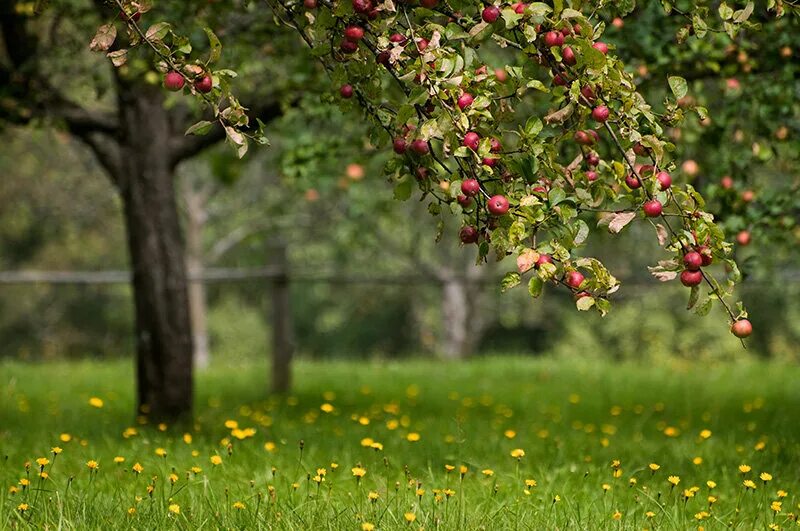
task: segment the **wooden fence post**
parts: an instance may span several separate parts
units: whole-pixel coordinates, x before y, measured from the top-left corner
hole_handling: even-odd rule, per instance
[[[291,363],[294,345],[293,340],[288,265],[285,241],[280,241],[270,246],[270,261],[278,272],[273,278],[271,284],[272,341],[272,360],[271,389],[273,393],[287,393],[291,385]]]

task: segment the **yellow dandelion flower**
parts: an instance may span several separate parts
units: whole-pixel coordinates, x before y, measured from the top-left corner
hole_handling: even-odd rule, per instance
[[[329,403],[324,403],[320,406],[320,410],[324,412],[325,413],[332,413],[335,409],[333,405]]]
[[[646,517],[649,518],[653,518],[655,515],[656,514],[652,511],[647,511],[645,514]]]
[[[377,442],[373,442],[369,447],[377,451],[381,451],[383,450],[383,446],[382,443]]]
[[[368,417],[362,416],[358,418],[358,423],[363,426],[369,425],[370,421],[370,420]]]
[[[183,438],[184,443],[187,444],[187,445],[192,443],[193,442],[193,438],[192,434],[188,433],[184,433]]]
[[[694,457],[692,461],[694,465],[701,465],[703,462],[703,458],[699,456],[695,457]]]
[[[104,401],[98,397],[91,397],[88,402],[90,406],[97,408],[102,408],[104,405]]]
[[[755,482],[749,479],[743,481],[743,485],[746,489],[750,489],[755,490],[757,489]]]
[[[452,465],[448,464],[447,463],[444,467],[447,472],[450,472],[454,470],[456,468]]]
[[[412,442],[418,442],[421,438],[419,433],[413,432],[409,433],[408,433],[406,437],[407,441]]]
[[[370,447],[374,442],[375,441],[371,438],[368,437],[364,438],[360,441],[360,445],[363,447]]]
[[[51,452],[55,455],[62,453],[63,449],[57,446],[51,448]]]
[[[660,469],[660,465],[659,465],[655,463],[650,463],[649,465],[649,469],[653,472],[654,472]]]
[[[685,499],[689,499],[694,497],[695,493],[690,489],[685,489],[682,494]]]
[[[709,489],[713,489],[716,488],[717,484],[712,480],[710,480],[706,482],[706,484]]]
[[[24,512],[28,510],[29,509],[29,505],[26,503],[22,503],[17,506],[17,510],[21,512]]]
[[[47,479],[49,478],[49,474],[46,472],[43,471],[39,473],[39,476],[43,479]]]
[[[19,484],[23,487],[26,487],[30,485],[30,481],[26,478],[22,478],[19,480]]]
[[[468,471],[468,467],[464,465],[460,465],[459,470],[460,474],[462,477],[466,475]]]
[[[770,481],[773,479],[772,475],[766,472],[762,472],[759,476],[760,479],[765,483]]]
[[[179,505],[177,504],[170,504],[168,508],[169,512],[176,515],[180,514],[181,510]]]
[[[277,447],[275,443],[271,441],[269,441],[264,444],[264,449],[269,452],[271,453],[275,452],[275,451]]]
[[[784,498],[789,495],[788,494],[786,491],[782,490],[778,490],[777,493],[777,497],[780,498]]]
[[[718,498],[715,496],[708,496],[707,499],[709,505],[712,505],[718,501]]]
[[[609,491],[612,488],[610,484],[605,483],[601,485],[602,490],[605,492]]]
[[[125,457],[119,456],[115,456],[113,460],[114,463],[119,464],[124,462],[125,461]]]
[[[706,519],[711,515],[708,512],[704,511],[700,511],[694,515],[694,518],[699,521]]]
[[[378,492],[374,491],[370,491],[367,496],[370,501],[377,501],[379,498],[380,497]]]
[[[235,420],[229,419],[224,422],[224,427],[231,430],[238,428],[239,426],[238,422]]]
[[[512,439],[516,437],[516,431],[515,431],[511,429],[508,429],[504,431],[504,436],[509,439]]]
[[[680,432],[677,428],[672,426],[667,426],[663,431],[664,435],[668,437],[677,437],[680,433]]]
[[[72,438],[71,434],[67,433],[63,433],[61,434],[60,434],[59,438],[61,442],[69,442],[73,439]]]
[[[529,488],[533,488],[537,486],[538,485],[535,479],[526,479],[524,483],[525,483],[525,486]]]
[[[764,450],[766,446],[766,442],[764,441],[759,441],[754,447],[755,450],[758,451],[762,451]]]
[[[494,475],[494,471],[491,469],[484,469],[483,471],[482,469],[482,474],[487,477],[490,477]]]
[[[38,465],[42,468],[46,466],[46,465],[50,463],[49,459],[48,459],[44,457],[41,457],[36,460],[36,461]]]
[[[560,502],[561,500],[561,499],[560,495],[555,495],[553,499],[553,502],[554,504]]]
[[[618,478],[622,476],[623,472],[623,470],[621,469],[617,469],[613,471],[612,475],[614,478]]]
[[[374,524],[367,522],[363,522],[361,525],[361,530],[364,531],[373,531],[376,529],[375,528]]]
[[[166,457],[167,455],[167,451],[163,448],[156,448],[154,454],[160,457]]]
[[[136,508],[134,507],[130,507],[129,509],[128,507],[127,514],[130,515],[134,515],[136,512]]]
[[[97,461],[93,460],[89,460],[88,462],[87,460],[86,466],[91,470],[97,470],[99,467],[99,465]]]
[[[617,510],[612,514],[612,518],[615,520],[619,520],[622,518],[622,514],[621,512]]]
[[[360,479],[361,478],[365,476],[367,472],[365,468],[359,467],[353,467],[351,470],[353,476]]]
[[[510,453],[510,457],[520,459],[525,456],[525,452],[523,449],[517,448],[518,449],[513,449]]]
[[[140,474],[144,469],[144,468],[140,463],[136,462],[133,466],[132,469],[135,473]]]
[[[169,480],[171,484],[175,484],[179,479],[179,478],[175,473],[171,473],[168,477],[168,481]]]
[[[414,513],[410,512],[406,512],[405,514],[404,512],[404,518],[408,523],[412,523],[416,520],[416,516]]]
[[[202,472],[202,468],[198,466],[192,466],[190,470],[193,473],[196,475]]]
[[[394,430],[398,428],[400,424],[398,420],[396,419],[391,419],[386,422],[386,428],[390,430]]]
[[[700,438],[705,440],[710,438],[712,434],[711,430],[707,429],[703,429],[699,434]]]
[[[214,465],[216,466],[221,464],[222,460],[221,456],[217,455],[214,455],[210,457],[210,462]]]
[[[232,504],[233,509],[238,510],[243,510],[247,507],[246,506],[243,502],[239,501],[237,501]]]
[[[741,472],[739,473],[745,474],[751,471],[751,467],[748,465],[743,464],[739,466],[738,469]]]
[[[333,471],[334,470],[338,469],[339,466],[338,463],[335,462],[331,462],[330,467]]]
[[[322,476],[326,476],[327,472],[326,468],[317,468],[316,470],[316,474]]]
[[[425,489],[419,488],[417,489],[416,490],[416,496],[420,498],[425,495]]]
[[[680,477],[678,476],[673,475],[668,477],[668,482],[673,486],[677,486],[680,482]]]
[[[781,512],[782,508],[782,502],[777,500],[771,502],[770,509],[776,513],[777,513]]]
[[[636,485],[637,485],[638,482],[636,478],[631,477],[629,480],[629,485],[632,487]]]

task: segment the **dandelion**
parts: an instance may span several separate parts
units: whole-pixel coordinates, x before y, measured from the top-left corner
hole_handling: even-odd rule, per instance
[[[51,452],[52,452],[54,456],[57,455],[59,455],[63,451],[61,447],[56,446],[51,448]]]
[[[140,463],[136,462],[132,467],[133,472],[137,473],[135,474],[140,474],[144,469],[144,468]]]
[[[650,463],[649,466],[649,470],[650,468],[651,472],[655,472],[660,469],[660,465],[659,465],[655,463]]]
[[[332,413],[335,409],[333,405],[329,403],[324,403],[320,406],[320,410],[324,412],[325,413]]]
[[[710,480],[706,482],[706,484],[709,489],[713,489],[716,488],[717,484],[712,480]]]
[[[125,461],[125,457],[119,456],[115,456],[113,460],[114,463],[119,464],[123,463]]]
[[[187,444],[187,445],[192,443],[193,439],[192,435],[189,433],[184,433],[183,438],[184,443]]]
[[[237,501],[232,504],[233,509],[238,510],[243,510],[247,507],[246,506],[243,502],[239,501]]]
[[[759,476],[759,477],[765,484],[773,479],[772,475],[766,472],[762,472]]]
[[[59,437],[60,441],[66,443],[66,442],[70,442],[72,439],[72,438],[71,434],[67,433],[61,433]]]
[[[370,501],[375,502],[380,498],[379,493],[375,491],[370,491],[367,496]]]
[[[414,513],[410,512],[406,512],[405,514],[404,512],[404,517],[405,521],[409,523],[413,523],[416,519],[416,515]]]
[[[788,494],[786,491],[782,490],[778,490],[777,493],[777,497],[780,498],[784,498],[789,495]]]
[[[685,489],[682,495],[685,501],[686,500],[693,498],[695,493],[690,489]]]
[[[352,475],[358,479],[360,479],[359,480],[365,476],[367,472],[365,468],[356,466],[358,467],[353,467],[351,470]]]
[[[555,495],[553,499],[553,504],[557,503],[561,501],[561,497],[559,495]]]
[[[758,451],[762,451],[764,450],[766,446],[766,442],[764,441],[759,441],[754,447],[755,450]]]
[[[710,438],[712,434],[711,430],[707,429],[702,429],[699,435],[701,439],[705,440]]]
[[[604,492],[606,492],[610,490],[612,488],[610,484],[604,483],[601,487]]]
[[[743,481],[743,486],[748,490],[753,489],[751,490],[756,490],[756,486],[755,482],[749,479]]]
[[[275,451],[277,447],[275,443],[271,441],[269,441],[264,444],[264,449],[269,452],[271,453]]]
[[[48,479],[49,478],[49,474],[46,472],[43,471],[39,473],[40,478],[44,480]]]
[[[156,448],[155,451],[155,455],[157,455],[159,457],[166,457],[167,455],[167,451],[163,448]]]
[[[239,426],[238,422],[235,420],[229,419],[224,422],[224,427],[231,430],[238,428]]]
[[[743,464],[739,466],[738,469],[740,473],[745,474],[751,471],[751,467],[748,465]]]
[[[94,407],[95,408],[101,408],[105,405],[104,404],[103,400],[98,397],[91,397],[88,402],[90,406]]]
[[[416,496],[421,499],[425,494],[425,489],[419,488],[417,489],[416,490]]]
[[[680,482],[680,477],[678,476],[673,475],[668,477],[668,481],[673,487],[678,485]]]
[[[24,513],[26,511],[29,509],[29,505],[26,503],[21,503],[17,506],[17,510]]]
[[[709,505],[712,505],[718,501],[718,498],[715,496],[708,496],[707,499]]]
[[[175,473],[171,473],[168,477],[168,479],[170,482],[170,483],[174,485],[178,480],[179,478]]]
[[[419,433],[415,432],[410,432],[412,433],[408,433],[406,437],[407,441],[412,442],[418,442],[421,438]]]
[[[636,486],[638,482],[636,478],[631,477],[629,480],[629,484],[631,487]]]
[[[453,465],[447,464],[445,466],[446,473],[447,471],[448,473],[454,470],[455,468]]]
[[[222,462],[222,458],[218,455],[214,455],[210,457],[210,462],[215,466],[220,465]]]
[[[694,518],[699,521],[706,519],[711,515],[708,512],[704,511],[700,511],[694,515]]]
[[[462,479],[466,475],[468,471],[468,467],[464,465],[461,465],[459,468],[459,472]]]
[[[782,508],[782,502],[777,500],[771,502],[770,509],[776,513],[777,513],[781,512]]]
[[[514,458],[518,459],[518,460],[525,456],[525,452],[523,449],[517,448],[518,449],[513,449],[510,453],[511,457]]]
[[[40,468],[44,468],[46,465],[50,463],[49,459],[48,459],[44,457],[41,457],[36,460],[36,461]]]
[[[516,431],[515,431],[511,429],[508,429],[504,431],[504,436],[509,439],[512,439],[516,437]]]
[[[179,505],[177,504],[170,504],[168,508],[169,512],[176,515],[180,514],[181,510]]]
[[[655,515],[656,514],[652,511],[647,511],[645,514],[646,517],[650,519],[652,519]]]
[[[703,462],[703,458],[699,456],[695,457],[694,457],[692,461],[694,465],[701,465]]]
[[[622,517],[622,513],[618,510],[612,514],[612,518],[615,520],[620,520]]]
[[[533,488],[537,486],[537,483],[535,479],[526,479],[524,483],[525,483],[525,486],[529,488]]]
[[[363,522],[361,525],[361,530],[364,531],[373,531],[376,529],[375,528],[374,524],[367,522]]]
[[[90,461],[87,461],[86,465],[90,470],[95,471],[99,468],[99,465],[97,461],[93,460],[88,460]]]
[[[487,477],[490,477],[494,475],[494,471],[491,469],[484,469],[483,471],[482,469],[482,474]]]
[[[136,513],[136,509],[135,507],[131,507],[127,509],[127,514],[129,515],[133,515]]]
[[[203,469],[198,466],[192,466],[190,470],[193,473],[196,475],[201,473]]]

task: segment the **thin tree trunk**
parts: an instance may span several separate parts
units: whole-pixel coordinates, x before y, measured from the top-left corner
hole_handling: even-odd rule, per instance
[[[191,414],[193,392],[192,369],[192,337],[189,310],[185,256],[174,189],[174,169],[171,165],[168,144],[170,128],[163,106],[163,97],[159,87],[127,86],[121,81],[119,93],[119,111],[122,134],[120,139],[122,167],[117,177],[123,201],[133,279],[133,287],[136,312],[137,394],[140,411],[156,419],[170,419]]]
[[[464,279],[452,275],[445,279],[442,289],[442,310],[444,339],[441,348],[441,356],[446,359],[461,359],[469,355],[466,350],[469,324],[468,319],[470,313],[468,308],[469,300],[467,292],[468,288]]]
[[[186,248],[188,273],[194,279],[189,282],[188,293],[194,350],[193,355],[194,364],[197,369],[206,369],[210,363],[210,355],[207,318],[207,300],[205,284],[199,278],[204,270],[204,251],[202,237],[207,217],[205,193],[195,190],[188,178],[183,181],[183,191],[186,207],[187,218],[186,229]]]

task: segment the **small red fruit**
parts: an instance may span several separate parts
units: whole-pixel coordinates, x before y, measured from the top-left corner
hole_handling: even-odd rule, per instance
[[[566,274],[565,281],[568,286],[572,288],[577,289],[581,286],[585,279],[584,275],[578,271],[571,271]]]
[[[500,11],[498,7],[492,5],[486,7],[482,12],[482,18],[486,23],[491,24],[495,22],[500,16]]]
[[[702,282],[703,278],[702,272],[698,270],[693,271],[689,270],[683,270],[680,276],[680,280],[683,285],[687,287],[691,287],[699,285]]]
[[[520,2],[513,4],[514,9],[516,14],[524,14],[525,9],[527,8],[527,4]]]
[[[390,36],[389,41],[395,43],[399,43],[401,44],[406,42],[407,38],[403,35],[399,33],[395,33]]]
[[[417,139],[412,142],[410,146],[411,150],[420,155],[424,155],[429,153],[430,149],[428,142],[421,139]]]
[[[701,255],[702,261],[702,266],[705,267],[711,265],[713,261],[713,256],[710,249],[704,245],[695,246],[695,250]]]
[[[741,246],[746,246],[750,244],[751,240],[751,236],[750,232],[746,230],[742,230],[737,234],[736,239],[737,243]]]
[[[593,48],[599,51],[605,55],[608,51],[609,50],[608,45],[603,42],[598,41],[592,45]]]
[[[610,112],[607,106],[603,105],[595,107],[592,111],[592,118],[596,121],[600,123],[606,122],[609,117]]]
[[[566,65],[573,66],[577,63],[577,59],[574,52],[572,48],[567,46],[562,49],[562,56],[563,60]]]
[[[654,199],[645,203],[643,207],[644,212],[647,217],[657,217],[661,215],[663,207],[661,203],[658,200]]]
[[[690,251],[684,255],[683,260],[685,266],[687,270],[694,271],[698,271],[703,264],[703,259],[701,254],[695,251]]]
[[[637,177],[633,174],[629,174],[626,178],[626,183],[628,187],[632,189],[636,189],[640,188],[641,184],[641,183]]]
[[[591,86],[586,85],[581,88],[581,93],[584,98],[590,103],[594,102],[596,98],[594,91]]]
[[[459,236],[461,241],[466,244],[476,243],[478,240],[478,231],[475,227],[471,226],[464,226],[460,231]]]
[[[545,45],[549,47],[561,46],[564,42],[564,36],[560,32],[554,31],[550,31],[545,34],[544,39]]]
[[[371,0],[352,0],[352,5],[355,12],[361,14],[368,14],[372,10],[373,6]]]
[[[416,168],[415,173],[417,180],[422,181],[426,180],[429,175],[429,169],[423,166],[420,166]]]
[[[358,49],[358,43],[344,38],[340,44],[340,49],[343,53],[347,54],[351,54],[355,53]]]
[[[746,203],[752,202],[755,198],[755,193],[751,190],[746,190],[742,192],[741,196],[742,200]]]
[[[352,97],[354,93],[354,90],[352,86],[353,85],[347,84],[340,86],[340,94],[343,98],[348,99]]]
[[[491,157],[484,157],[482,160],[482,164],[487,166],[490,167],[494,167],[497,163],[499,159]]]
[[[741,339],[746,338],[751,335],[753,329],[751,322],[747,319],[739,319],[732,324],[731,329],[731,333],[737,337]]]
[[[548,263],[552,264],[553,260],[551,256],[547,254],[540,254],[535,264],[535,267],[540,267],[543,263]]]
[[[597,180],[598,178],[598,174],[596,171],[590,170],[585,173],[586,177],[589,182],[593,182]]]
[[[424,7],[429,9],[433,9],[438,4],[438,0],[420,0],[420,4]]]
[[[732,189],[734,187],[734,183],[733,179],[729,176],[728,177],[727,175],[722,177],[720,183],[722,188],[726,190]]]
[[[304,0],[304,6],[308,9],[315,9],[317,6],[317,0]]]
[[[559,86],[566,86],[567,82],[560,74],[556,74],[553,78],[552,82],[553,82],[554,85]]]
[[[480,137],[477,133],[470,131],[464,137],[463,141],[463,145],[475,151],[477,150],[480,142]]]
[[[494,153],[498,153],[502,151],[502,146],[501,142],[497,139],[493,137],[490,141],[490,151]]]
[[[634,153],[639,156],[643,156],[641,157],[647,156],[647,148],[640,143],[636,143],[633,147]]]
[[[407,148],[407,144],[405,139],[401,138],[395,138],[393,142],[393,148],[394,152],[401,155],[405,153]]]
[[[164,80],[164,85],[168,90],[173,91],[180,91],[184,87],[185,81],[184,77],[179,73],[175,71],[170,71],[165,75]]]
[[[586,161],[589,166],[598,166],[600,162],[600,158],[598,154],[594,152],[590,152],[586,157]]]
[[[474,99],[471,94],[464,92],[457,100],[457,104],[462,111],[468,107],[473,103]]]
[[[490,198],[488,202],[487,207],[490,213],[495,216],[501,216],[507,213],[509,209],[509,201],[505,196],[501,195],[495,195]]]
[[[356,25],[352,25],[345,28],[344,33],[345,38],[350,41],[356,42],[362,39],[364,35],[365,31],[362,27]]]
[[[472,197],[476,196],[480,191],[480,185],[478,179],[465,179],[461,184],[461,190],[463,194],[467,196]]]
[[[211,76],[207,75],[195,80],[194,84],[197,91],[201,93],[208,93],[212,91],[213,85],[213,81]]]
[[[461,206],[465,208],[471,205],[472,203],[472,199],[466,195],[460,194],[457,197],[457,201]]]
[[[672,183],[671,176],[666,172],[661,171],[656,175],[656,179],[661,190],[665,190],[670,188]]]

